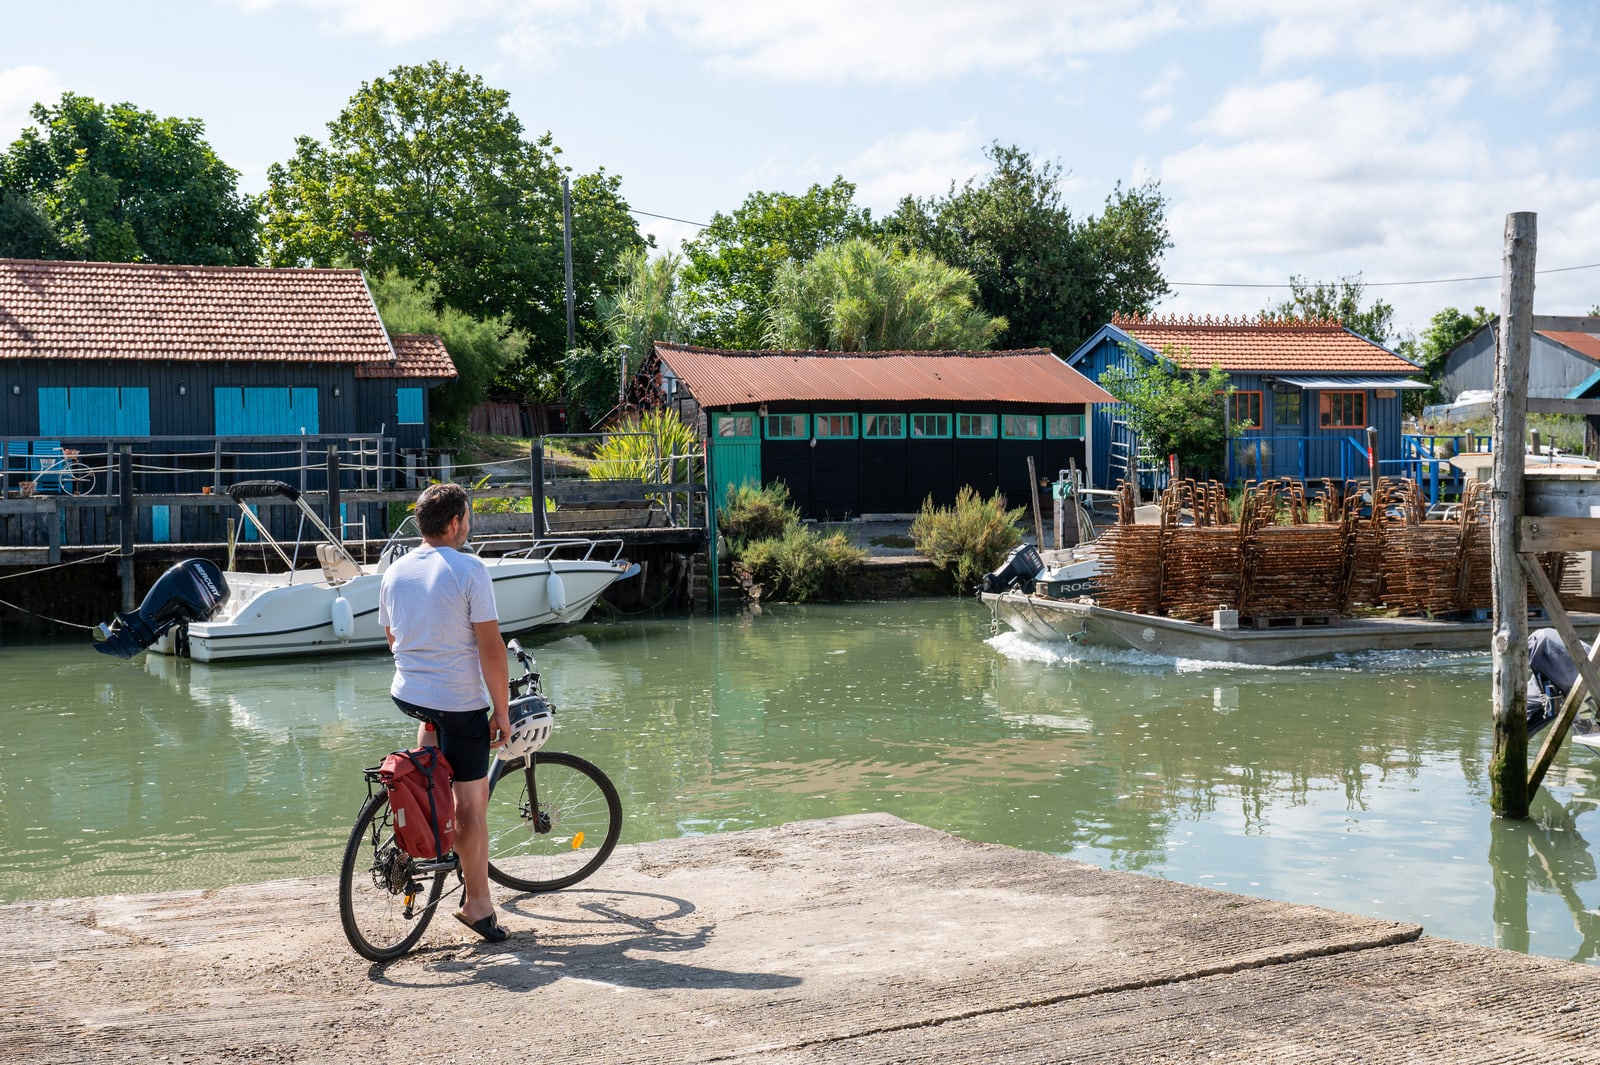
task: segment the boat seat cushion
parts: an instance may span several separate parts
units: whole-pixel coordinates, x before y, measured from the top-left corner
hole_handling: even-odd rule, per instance
[[[361,568],[343,554],[331,543],[319,543],[316,548],[318,560],[327,579],[331,581],[351,580],[362,575]]]

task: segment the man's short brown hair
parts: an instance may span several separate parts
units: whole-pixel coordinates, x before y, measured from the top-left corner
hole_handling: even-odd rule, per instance
[[[454,482],[430,484],[419,496],[414,507],[414,514],[421,534],[426,537],[438,537],[443,536],[455,518],[465,516],[469,508],[469,498],[464,488]]]

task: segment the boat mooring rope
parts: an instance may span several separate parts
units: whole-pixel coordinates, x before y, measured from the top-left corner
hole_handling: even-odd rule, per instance
[[[70,562],[47,566],[12,574],[0,575],[0,580],[32,575],[66,567],[120,556],[120,548]],[[54,624],[86,631],[93,631],[96,626],[71,622],[39,613],[0,598],[0,605]]]

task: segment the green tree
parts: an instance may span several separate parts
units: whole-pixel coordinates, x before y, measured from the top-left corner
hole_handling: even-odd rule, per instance
[[[975,306],[976,287],[970,275],[920,252],[893,253],[864,238],[852,238],[821,250],[803,265],[792,261],[782,267],[771,296],[766,343],[777,348],[846,351],[985,349],[1006,326],[1005,320],[991,317]]]
[[[37,103],[30,111],[35,122],[0,157],[0,238],[7,248],[56,259],[213,265],[249,264],[256,260],[256,217],[253,203],[237,191],[237,172],[222,162],[203,138],[204,126],[198,119],[161,118],[125,102],[107,107],[88,97],[66,92],[53,108]]]
[[[7,192],[0,194],[0,258],[33,259],[58,259],[63,257],[65,248],[56,237],[51,223],[27,196]]]
[[[581,345],[563,357],[562,366],[568,404],[592,426],[619,404],[619,373],[631,378],[640,371],[651,352],[653,341],[686,342],[692,333],[682,280],[684,259],[674,252],[653,258],[642,248],[625,252],[614,267],[616,285],[596,299],[596,314],[604,325],[601,343]]]
[[[685,260],[677,252],[651,257],[645,249],[637,248],[624,253],[615,266],[616,286],[596,300],[597,311],[612,350],[628,350],[628,373],[636,373],[650,353],[653,342],[657,340],[678,343],[690,341],[693,330],[683,283]]]
[[[435,435],[443,442],[457,441],[464,432],[471,409],[483,401],[490,383],[503,366],[516,362],[525,352],[526,338],[511,326],[505,316],[488,321],[473,318],[460,310],[441,304],[432,282],[417,282],[391,271],[370,280],[371,291],[381,318],[389,334],[412,333],[439,335],[458,373],[457,379],[432,389],[429,407]]]
[[[1434,314],[1420,339],[1408,338],[1395,347],[1398,353],[1419,363],[1431,387],[1428,391],[1414,390],[1407,391],[1404,398],[1404,411],[1409,415],[1419,415],[1424,406],[1441,402],[1440,385],[1446,357],[1453,348],[1478,328],[1492,320],[1494,315],[1481,306],[1475,306],[1470,315],[1450,306]]]
[[[509,105],[509,95],[461,69],[435,61],[399,68],[362,86],[328,128],[327,143],[300,136],[292,159],[269,167],[264,232],[269,260],[276,265],[328,265],[348,261],[435,285],[444,302],[485,322],[504,316],[528,337],[530,366],[519,363],[504,378],[521,387],[554,387],[553,369],[567,348],[562,237],[562,168],[550,133],[529,141]],[[594,305],[621,253],[644,245],[620,192],[620,179],[603,171],[572,178],[574,282],[580,342],[594,342],[602,332]]]
[[[690,290],[689,308],[697,320],[697,341],[713,346],[749,350],[762,346],[771,293],[784,262],[805,263],[821,249],[851,237],[874,235],[875,230],[869,210],[854,205],[855,185],[838,176],[829,186],[814,185],[802,195],[754,191],[729,216],[718,212],[696,239],[683,245],[688,264],[684,278]]]
[[[1224,404],[1234,391],[1227,374],[1216,365],[1205,371],[1182,370],[1169,351],[1163,357],[1150,364],[1136,358],[1131,372],[1115,366],[1102,375],[1099,384],[1125,405],[1124,414],[1133,432],[1158,455],[1176,454],[1181,470],[1205,476],[1222,467],[1225,456],[1224,447],[1228,439],[1240,435],[1241,425],[1226,423]]]
[[[1391,338],[1394,308],[1383,300],[1374,300],[1370,306],[1362,307],[1364,286],[1358,273],[1351,277],[1343,277],[1334,282],[1309,283],[1299,275],[1290,276],[1291,296],[1274,307],[1267,307],[1267,313],[1273,317],[1338,320],[1350,330],[1380,345],[1386,345]]]
[[[985,151],[995,168],[983,181],[971,180],[938,198],[904,200],[884,225],[885,235],[903,247],[921,250],[968,272],[977,280],[979,305],[1009,324],[996,343],[1004,347],[1048,347],[1063,353],[1071,351],[1116,314],[1147,315],[1169,290],[1160,270],[1160,259],[1171,243],[1164,216],[1166,202],[1155,181],[1127,190],[1119,184],[1106,200],[1103,213],[1077,221],[1064,203],[1060,165],[1035,162],[1025,150],[996,143]]]

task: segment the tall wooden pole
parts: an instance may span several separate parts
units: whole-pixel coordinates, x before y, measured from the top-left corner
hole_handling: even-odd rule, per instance
[[[1494,744],[1490,766],[1492,808],[1497,815],[1524,819],[1528,813],[1526,699],[1527,665],[1527,579],[1518,557],[1517,524],[1524,509],[1524,445],[1536,250],[1536,215],[1530,211],[1507,215],[1493,403],[1494,444],[1490,528],[1494,602],[1493,669]]]

